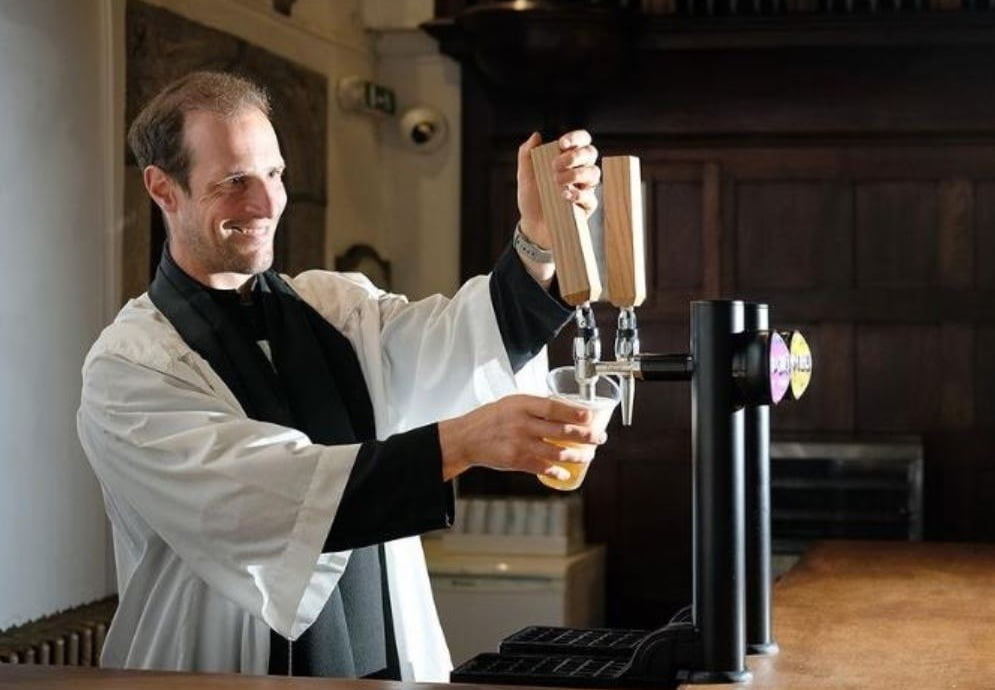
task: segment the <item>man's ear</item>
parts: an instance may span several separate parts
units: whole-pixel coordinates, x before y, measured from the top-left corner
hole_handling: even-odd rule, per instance
[[[150,196],[165,214],[175,212],[178,206],[178,200],[179,188],[176,182],[162,169],[154,165],[148,165],[143,172],[144,184]]]

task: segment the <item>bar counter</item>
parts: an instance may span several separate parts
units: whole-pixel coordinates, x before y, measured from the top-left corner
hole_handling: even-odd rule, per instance
[[[755,676],[750,684],[684,687],[765,690],[814,690],[942,688],[995,688],[995,545],[888,542],[825,542],[812,549],[807,556],[777,583],[774,596],[774,633],[782,651],[772,657],[750,657],[748,663]],[[302,690],[322,687],[343,690],[396,690],[401,687],[443,688],[448,686],[378,681],[307,679],[119,671],[67,667],[0,665],[0,688],[43,688],[83,690],[188,688],[194,690],[245,689]]]
[[[972,544],[850,541],[821,543],[779,581],[774,590],[773,630],[781,651],[772,657],[749,657],[748,665],[754,674],[753,683],[723,686],[733,688],[811,690],[949,688],[995,688],[995,544]]]

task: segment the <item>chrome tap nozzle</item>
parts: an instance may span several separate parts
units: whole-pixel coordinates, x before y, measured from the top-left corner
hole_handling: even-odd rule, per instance
[[[634,403],[635,381],[632,365],[638,357],[640,346],[636,316],[633,307],[622,307],[619,312],[615,343],[615,357],[617,362],[630,364],[627,372],[619,374],[619,379],[621,390],[621,405],[622,423],[626,426],[631,426]]]
[[[600,360],[601,352],[601,345],[599,332],[589,301],[577,306],[575,312],[575,319],[577,330],[573,343],[573,356],[575,367],[575,376],[578,383],[580,396],[587,400],[593,400],[595,383],[598,375],[595,365]]]

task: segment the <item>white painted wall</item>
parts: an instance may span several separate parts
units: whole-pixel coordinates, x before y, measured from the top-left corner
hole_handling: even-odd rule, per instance
[[[108,315],[107,249],[112,226],[107,159],[109,155],[109,5],[103,0],[5,0],[0,3],[0,213],[0,272],[4,286],[0,293],[0,565],[0,629],[106,595],[105,524],[99,489],[79,446],[75,426],[82,359]]]
[[[384,207],[386,211],[386,252],[392,261],[393,289],[413,297],[421,297],[432,293],[453,294],[459,285],[460,157],[461,128],[460,69],[457,62],[439,53],[436,41],[416,28],[392,28],[377,32],[378,80],[396,91],[398,106],[398,117],[381,125]],[[448,124],[447,139],[440,149],[427,154],[419,152],[407,143],[398,124],[406,109],[428,105],[442,113]]]
[[[419,24],[429,20],[434,16],[435,0],[362,0],[361,5],[363,23],[366,28],[373,31],[398,30],[416,30]]]
[[[0,629],[102,597],[113,590],[113,572],[100,492],[78,444],[75,428],[80,366],[86,350],[119,307],[118,280],[122,205],[124,0],[0,0],[0,219],[0,271],[6,287],[0,295]],[[459,73],[457,64],[439,55],[434,42],[414,27],[431,12],[428,0],[378,0],[367,6],[360,0],[298,0],[291,20],[272,15],[270,0],[147,0],[207,25],[224,30],[329,76],[328,246],[325,265],[354,242],[369,242],[393,262],[396,289],[416,297],[435,292],[451,293],[457,287],[459,235]],[[400,142],[395,123],[342,112],[334,101],[334,87],[340,77],[353,74],[383,83],[397,92],[400,111],[417,104],[435,105],[449,120],[449,142],[428,157],[411,151]]]

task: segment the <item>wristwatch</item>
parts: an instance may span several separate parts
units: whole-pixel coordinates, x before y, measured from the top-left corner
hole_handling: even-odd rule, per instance
[[[521,230],[521,226],[519,222],[516,226],[513,236],[513,246],[520,256],[530,259],[538,263],[553,263],[554,259],[553,252],[549,249],[543,249],[530,240]]]

